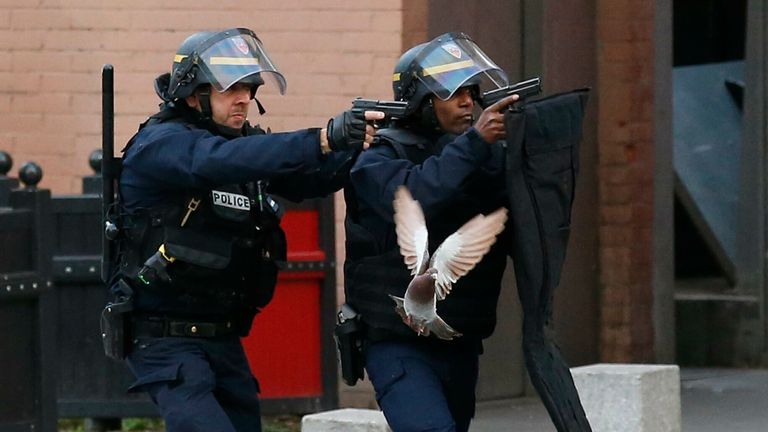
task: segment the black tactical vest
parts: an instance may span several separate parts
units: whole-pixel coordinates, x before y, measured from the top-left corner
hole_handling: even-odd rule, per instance
[[[189,190],[159,206],[140,209],[129,215],[123,214],[119,259],[118,276],[127,280],[134,289],[134,310],[140,313],[234,318],[242,324],[242,331],[247,332],[254,315],[271,300],[277,280],[278,262],[286,261],[286,246],[285,235],[279,225],[280,211],[275,201],[261,190],[262,184],[249,183],[241,185],[229,185],[208,190]],[[166,267],[170,282],[161,280],[143,281],[138,275],[147,259],[157,253],[159,246],[164,245],[165,255],[173,260]]]
[[[387,250],[379,250],[379,244],[365,228],[358,223],[356,199],[353,191],[347,188],[345,192],[347,202],[345,282],[346,301],[358,311],[374,338],[417,338],[416,333],[402,322],[389,295],[402,297],[412,277],[397,247]],[[449,325],[469,338],[480,339],[490,336],[495,328],[497,303],[506,262],[504,236],[500,235],[496,243],[477,266],[454,285],[451,293],[445,300],[437,302],[437,312]],[[377,132],[382,144],[391,146],[400,157],[418,164],[440,151],[425,139],[405,129],[388,129]],[[434,253],[441,242],[479,212],[483,205],[476,200],[458,203],[450,210],[428,224],[430,253]]]

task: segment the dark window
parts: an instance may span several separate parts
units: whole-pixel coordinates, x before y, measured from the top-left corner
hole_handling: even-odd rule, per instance
[[[674,0],[673,18],[674,32],[674,66],[678,66],[720,62],[744,59],[746,27],[746,0]]]

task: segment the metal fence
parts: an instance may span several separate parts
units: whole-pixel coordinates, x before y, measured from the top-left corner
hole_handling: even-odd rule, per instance
[[[10,158],[0,156],[0,330],[0,406],[0,430],[9,432],[33,430],[47,432],[56,432],[55,365],[55,349],[56,329],[54,321],[56,299],[52,289],[51,270],[50,237],[50,191],[35,189],[42,173],[35,164],[25,164],[19,172],[25,187],[19,189],[17,180],[7,178],[6,174],[11,165]]]

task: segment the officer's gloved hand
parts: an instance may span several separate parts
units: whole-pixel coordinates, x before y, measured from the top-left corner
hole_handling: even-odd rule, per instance
[[[327,134],[329,147],[334,151],[344,151],[353,150],[358,151],[363,149],[366,138],[366,122],[363,111],[359,109],[353,109],[342,112],[333,118],[329,119],[327,126]]]

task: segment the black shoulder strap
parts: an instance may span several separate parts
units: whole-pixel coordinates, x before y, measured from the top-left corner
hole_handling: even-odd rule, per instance
[[[121,151],[123,154],[132,146],[137,134],[146,127],[151,125],[169,122],[181,122],[191,125],[177,109],[167,106],[162,106],[161,110],[147,118],[144,122],[140,124],[136,133],[129,140]]]
[[[432,146],[428,139],[417,134],[407,129],[399,128],[387,128],[378,130],[376,134],[379,138],[378,145],[385,145],[393,149],[399,159],[408,160],[416,164],[420,164],[429,157],[433,155],[429,150]],[[357,223],[359,219],[357,200],[353,191],[349,188],[344,188],[344,195],[346,203],[347,212],[347,216],[352,222]]]
[[[388,128],[377,131],[377,136],[379,136],[381,144],[389,145],[396,153],[399,158],[408,160],[417,164],[421,163],[433,154],[428,150],[432,147],[427,139],[406,129],[398,128]]]

